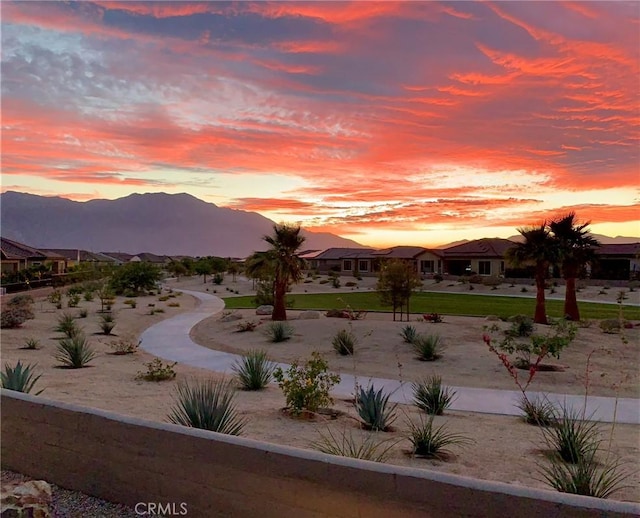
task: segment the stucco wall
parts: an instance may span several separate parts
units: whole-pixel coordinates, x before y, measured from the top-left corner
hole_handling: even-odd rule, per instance
[[[2,390],[1,457],[2,467],[113,501],[135,506],[139,502],[174,504],[177,516],[186,503],[187,516],[278,517],[483,517],[498,516],[521,517],[597,517],[634,516],[640,514],[640,506],[515,487],[427,471],[329,456],[320,453],[264,443],[166,424],[149,422],[104,412],[50,401],[43,398]]]

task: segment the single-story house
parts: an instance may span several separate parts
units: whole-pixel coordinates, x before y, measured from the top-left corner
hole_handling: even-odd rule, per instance
[[[1,263],[1,270],[2,274],[6,274],[15,273],[22,270],[43,265],[50,267],[53,274],[59,274],[64,272],[65,268],[65,258],[59,254],[34,248],[25,244],[4,238],[0,237]]]
[[[604,244],[597,248],[595,252],[597,257],[591,268],[591,278],[597,279],[618,280],[640,280],[640,242],[634,243],[610,244]]]
[[[80,249],[43,249],[42,251],[44,252],[57,254],[65,258],[66,268],[74,267],[81,263],[90,263],[96,265],[112,265],[117,264],[116,259],[103,254]]]
[[[441,250],[444,261],[444,273],[451,275],[461,275],[475,273],[484,276],[497,276],[504,275],[506,267],[505,264],[505,255],[507,250],[517,244],[509,239],[495,238],[484,238],[467,242]]]
[[[373,258],[370,253],[375,249],[359,248],[331,248],[318,252],[314,251],[306,253],[300,257],[306,260],[310,268],[324,274],[333,271],[348,273],[352,274],[357,272],[366,273],[372,271],[372,264]]]

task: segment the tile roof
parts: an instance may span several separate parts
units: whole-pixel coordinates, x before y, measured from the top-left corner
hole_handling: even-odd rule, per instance
[[[0,249],[2,253],[2,257],[6,259],[27,259],[31,258],[36,259],[64,259],[61,255],[51,252],[43,251],[15,241],[0,237]]]
[[[115,262],[114,258],[98,253],[91,252],[86,250],[70,249],[44,249],[41,251],[55,253],[69,260],[78,260],[78,255],[81,262]]]
[[[640,241],[635,243],[626,243],[608,244],[604,244],[597,248],[596,247],[595,253],[598,255],[629,255],[634,256],[640,252]]]
[[[498,238],[482,238],[457,245],[441,250],[445,258],[460,257],[503,257],[506,251],[517,243],[506,239]]]
[[[381,258],[413,259],[426,252],[431,252],[441,256],[441,251],[434,251],[423,247],[413,246],[403,246],[401,245],[372,252],[373,256]]]
[[[355,258],[370,257],[374,249],[352,248],[330,248],[323,251],[313,259],[328,260],[336,260],[346,258]]]

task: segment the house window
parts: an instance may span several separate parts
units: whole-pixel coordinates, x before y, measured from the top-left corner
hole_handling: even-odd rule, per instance
[[[360,260],[358,263],[358,268],[360,272],[368,272],[369,268],[368,261],[364,260]]]
[[[489,261],[479,261],[479,274],[482,275],[491,275],[491,262]]]
[[[501,261],[500,266],[500,273],[503,274],[505,273],[505,262],[503,261]]]
[[[343,263],[343,271],[352,271],[353,267],[352,264],[352,260],[344,260]]]
[[[435,264],[433,260],[428,260],[424,261],[425,260],[421,261],[421,267],[422,273],[433,273],[435,272],[434,268]]]

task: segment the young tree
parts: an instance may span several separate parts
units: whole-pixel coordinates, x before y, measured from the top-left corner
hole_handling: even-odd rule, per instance
[[[198,275],[203,275],[203,283],[207,284],[206,283],[206,279],[207,275],[210,275],[214,273],[214,266],[212,258],[207,257],[205,258],[199,258],[194,264],[193,271]]]
[[[555,264],[558,256],[556,240],[549,234],[546,221],[537,226],[518,228],[518,232],[524,237],[524,241],[508,249],[506,254],[507,260],[517,267],[526,264],[533,264],[535,269],[536,299],[534,318],[534,323],[547,324],[545,293],[545,283],[550,265]]]
[[[575,213],[571,212],[550,222],[549,227],[557,243],[561,272],[566,284],[564,307],[564,314],[566,318],[575,321],[580,321],[580,316],[576,294],[576,280],[582,267],[595,259],[595,250],[600,244],[597,240],[589,235],[588,222],[581,224],[577,222]]]
[[[275,224],[273,235],[262,237],[271,247],[266,253],[267,259],[273,266],[274,278],[274,309],[272,315],[272,321],[282,321],[287,319],[285,298],[290,282],[298,282],[302,279],[303,261],[296,254],[306,238],[300,234],[301,230],[300,225]]]
[[[170,273],[176,276],[177,279],[179,279],[181,275],[186,275],[188,271],[182,262],[173,260],[166,266],[166,270]]]
[[[396,310],[400,308],[400,318],[401,322],[403,318],[403,306],[406,306],[407,322],[409,319],[409,304],[410,298],[414,290],[423,284],[417,274],[410,265],[404,261],[396,259],[383,262],[380,272],[376,288],[380,296],[382,304],[392,306],[393,310],[393,320],[396,321]]]
[[[160,269],[152,263],[144,262],[130,262],[122,265],[113,273],[110,283],[110,287],[118,294],[129,292],[138,293],[144,290],[151,290],[155,288],[157,282],[161,279],[162,275]]]

